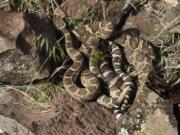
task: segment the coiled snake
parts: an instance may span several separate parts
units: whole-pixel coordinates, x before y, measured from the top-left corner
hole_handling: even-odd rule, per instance
[[[108,108],[115,108],[115,112],[117,120],[126,110],[129,106],[132,95],[135,91],[135,87],[130,77],[124,73],[121,69],[122,63],[121,52],[118,46],[119,45],[124,47],[125,54],[127,59],[129,63],[133,65],[139,76],[140,88],[142,90],[146,82],[149,74],[152,70],[152,60],[154,57],[154,53],[152,49],[141,39],[133,37],[129,35],[124,34],[120,37],[113,41],[108,41],[111,49],[111,61],[113,69],[112,69],[107,57],[101,60],[98,59],[94,61],[92,59],[93,50],[98,50],[99,43],[101,39],[106,40],[110,36],[113,31],[113,27],[112,23],[108,22],[96,22],[90,26],[86,25],[85,26],[77,27],[73,32],[82,43],[81,47],[79,49],[75,49],[73,42],[72,36],[69,30],[67,29],[65,21],[61,18],[58,17],[57,13],[53,18],[53,22],[57,28],[63,32],[65,39],[66,50],[68,54],[73,61],[72,67],[68,68],[64,75],[63,82],[65,89],[74,99],[83,101],[88,100],[97,99],[98,103]],[[99,78],[105,81],[108,85],[109,95],[101,94],[101,84]],[[89,59],[89,68],[84,69],[83,66],[85,63],[83,52]],[[77,79],[80,74],[81,83],[83,87],[77,86]]]

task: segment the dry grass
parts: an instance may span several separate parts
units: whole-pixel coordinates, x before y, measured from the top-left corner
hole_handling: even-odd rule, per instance
[[[42,113],[55,110],[56,109],[51,102],[55,98],[53,94],[56,93],[60,92],[58,91],[65,92],[63,86],[59,85],[60,86],[57,86],[49,82],[44,82],[40,84],[26,85],[21,86],[3,85],[1,83],[0,88],[0,95],[1,95],[5,94],[10,96],[10,97],[14,95],[13,93],[15,93],[17,100],[18,98],[17,103],[16,102],[16,100],[12,100],[14,105],[15,104],[19,104],[29,109],[39,113]],[[3,99],[4,101],[7,99]],[[28,88],[28,92],[27,90]],[[1,96],[0,98],[2,98]]]
[[[173,86],[176,85],[180,84],[179,78],[178,74],[180,73],[180,33],[170,33],[164,29],[164,32],[159,32],[155,37],[154,35],[153,40],[151,40],[152,44],[159,48],[159,50],[157,56],[158,56],[156,60],[157,62],[155,66],[156,66],[156,72],[161,75],[166,82]]]

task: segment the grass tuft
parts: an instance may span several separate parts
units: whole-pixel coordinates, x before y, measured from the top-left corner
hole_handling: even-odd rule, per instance
[[[50,98],[51,100],[51,96],[50,92],[46,91],[42,91],[42,90],[38,92],[36,92],[36,95],[35,93],[34,98],[37,102],[42,103],[47,102]]]
[[[35,41],[39,51],[43,52],[43,53],[47,54],[47,57],[51,60],[53,60],[53,62],[60,62],[62,63],[65,59],[65,49],[63,43],[60,41],[62,41],[64,37],[62,37],[59,39],[52,42],[54,43],[50,43],[48,39],[49,38],[47,38],[41,34],[37,36],[36,36],[34,40]]]
[[[180,72],[180,35],[179,33],[175,33],[163,32],[165,33],[161,33],[161,35],[157,36],[154,37],[152,41],[153,45],[154,45],[159,48],[159,51],[158,56],[156,62],[156,66],[157,72],[166,80],[168,84],[169,83],[174,86],[175,85],[180,84],[179,78],[178,75]]]

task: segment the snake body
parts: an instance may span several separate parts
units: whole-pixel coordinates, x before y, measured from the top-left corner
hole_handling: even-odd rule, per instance
[[[103,21],[105,22],[94,22],[93,24],[89,25],[77,26],[73,31],[73,32],[76,36],[82,43],[82,44],[79,50],[84,53],[88,58],[90,55],[91,50],[92,50],[98,46],[99,44],[100,39],[106,39],[110,36],[113,31],[114,28],[112,23],[108,21]]]
[[[132,89],[133,84],[131,79],[121,70],[120,66],[117,68],[115,65],[121,64],[122,59],[119,59],[116,63],[115,60],[118,57],[116,56],[121,54],[119,49],[119,52],[112,52],[112,63],[114,63],[115,70],[117,70],[116,73],[112,70],[108,64],[108,61],[101,65],[96,61],[93,61],[91,56],[89,57],[90,61],[89,66],[90,71],[96,75],[98,77],[99,77],[107,82],[109,86],[109,96],[105,95],[101,95],[97,100],[98,103],[108,108],[112,108],[114,107],[116,108],[115,112],[117,116],[118,119],[121,114],[119,113],[122,113],[126,111],[129,106],[130,97],[130,93],[134,92],[133,91],[133,87]],[[83,49],[80,50],[88,50],[85,48],[89,48],[92,50],[99,45],[99,38],[106,39],[109,37],[113,30],[113,26],[110,22],[106,22],[102,23],[100,21],[100,23],[96,23],[89,27],[90,26],[81,26],[75,29],[74,32],[79,39],[81,40],[84,45],[82,45]],[[88,51],[83,51],[85,52],[89,55]],[[118,105],[122,104],[121,107]]]
[[[108,85],[109,95],[102,95],[101,98],[98,98],[97,102],[100,104],[109,108],[113,107],[113,105],[110,105],[114,103],[119,106],[115,106],[115,110],[114,112],[116,115],[117,119],[126,111],[129,106],[130,103],[129,102],[131,97],[131,93],[135,92],[134,91],[134,85],[132,81],[129,76],[128,76],[122,71],[120,66],[122,61],[121,57],[119,60],[119,56],[121,56],[120,50],[116,44],[114,43],[110,45],[111,49],[111,58],[106,57],[102,57],[102,50],[104,49],[98,49],[97,48],[96,53],[99,53],[100,58],[97,60],[94,60],[92,56],[90,56],[90,69],[92,73],[99,75],[97,76],[105,80]],[[103,104],[103,99],[107,99],[106,100],[112,101],[111,104]],[[114,71],[111,67],[110,63],[112,63],[114,67]]]
[[[143,90],[148,79],[149,74],[153,71],[153,65],[152,61],[155,59],[155,55],[153,50],[151,46],[144,40],[140,38],[134,37],[130,35],[126,34],[123,34],[118,38],[114,41],[119,44],[119,45],[124,47],[124,51],[128,62],[133,66],[138,75],[139,86],[138,88],[139,90]]]
[[[72,66],[66,71],[64,75],[63,82],[65,89],[74,99],[81,100],[90,100],[98,96],[100,86],[99,81],[95,75],[93,74],[87,69],[81,72],[82,65],[84,64],[83,60],[84,62],[83,56],[80,51],[76,49],[73,47],[73,43],[71,35],[68,30],[67,31],[66,25],[63,20],[57,17],[54,17],[53,21],[57,28],[63,32],[65,36],[66,51],[73,61],[74,62]],[[110,30],[109,25],[111,28],[111,25],[109,23],[105,24],[107,23],[101,24],[101,22],[98,26],[100,27],[100,31],[104,31],[104,33],[98,32],[97,29],[92,30],[87,26],[83,27],[87,31],[86,33],[81,40],[82,40],[88,37],[89,40],[86,40],[86,44],[90,45],[92,44],[91,39],[89,36],[91,34],[95,33],[95,36],[100,36],[101,38],[105,38],[109,36],[110,32]],[[100,103],[109,108],[112,108],[117,105],[115,105],[112,100],[107,100],[107,98],[102,95],[96,100],[99,101],[102,99]],[[76,82],[78,74],[81,74],[80,79],[81,77],[81,82],[85,88],[81,88],[77,86]],[[77,36],[78,37],[83,37],[78,35],[82,33],[80,32],[74,32]],[[81,29],[79,30],[83,31],[82,27]],[[79,29],[75,30],[78,31],[78,30]]]
[[[93,50],[96,50],[100,43],[101,39],[106,40],[110,36],[113,31],[113,27],[112,23],[108,22],[95,22],[94,24],[76,27],[73,32],[76,36],[82,43],[80,49],[75,49],[73,45],[73,41],[72,36],[68,29],[66,28],[66,24],[64,20],[55,15],[55,17],[53,17],[53,21],[56,27],[64,33],[65,40],[66,50],[68,54],[73,61],[72,67],[68,68],[64,75],[63,82],[65,89],[74,99],[79,100],[88,100],[97,99],[98,103],[108,108],[115,108],[115,112],[117,120],[126,110],[129,106],[132,95],[135,91],[134,85],[130,77],[123,72],[121,68],[122,64],[122,54],[118,45],[124,47],[124,51],[127,59],[129,63],[133,65],[135,69],[138,73],[138,77],[140,85],[140,89],[143,89],[145,84],[152,69],[152,61],[154,58],[154,53],[151,47],[150,48],[144,40],[125,34],[122,35],[113,42],[109,42],[111,49],[111,58],[109,63],[109,58],[105,58],[100,60],[92,60],[92,54]],[[108,85],[109,95],[101,94],[101,84],[99,78],[105,81]],[[83,70],[84,60],[84,56],[82,53],[86,55],[89,59],[89,69]],[[80,76],[82,87],[77,85],[77,79],[80,74]],[[112,66],[109,64],[112,63]],[[98,50],[100,53],[102,52]]]
[[[73,44],[72,37],[70,33],[67,29],[64,20],[61,19],[57,17],[55,17],[54,16],[53,21],[57,28],[63,32],[65,37],[66,50],[68,54],[73,61],[73,65],[66,71],[64,75],[63,82],[65,89],[74,99],[81,100],[90,100],[94,98],[100,91],[100,86],[99,81],[95,75],[94,75],[87,69],[81,72],[82,66],[84,62],[84,60],[83,56],[80,52],[79,50],[74,49]],[[81,75],[81,81],[84,88],[78,87],[76,83],[77,77],[80,73]]]
[[[113,71],[110,67],[109,63],[106,61],[105,61],[101,63],[100,68],[105,79],[108,84],[109,88],[110,97],[115,100],[116,104],[117,104],[121,105],[115,109],[114,113],[116,114],[116,118],[118,119],[124,112],[128,107],[128,102],[130,97],[129,96],[129,92],[133,91],[130,85],[127,85],[127,83],[131,83],[129,84],[133,83],[128,81],[130,80],[126,80],[125,76],[120,76]]]
[[[124,94],[121,95],[124,96],[124,99],[121,106],[120,111],[122,113],[126,111],[129,107],[131,103],[130,102],[131,95],[135,92],[135,85],[133,83],[132,79],[125,73],[123,72],[121,66],[122,68],[122,53],[119,47],[116,43],[112,42],[109,42],[110,46],[111,46],[111,50],[112,64],[114,71],[123,79],[124,83],[124,88],[125,86],[124,91],[125,91]]]

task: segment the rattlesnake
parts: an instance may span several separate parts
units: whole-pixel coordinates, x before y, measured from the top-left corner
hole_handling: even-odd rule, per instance
[[[120,64],[121,66],[122,59],[119,59],[121,54],[121,52],[117,45],[115,43],[111,43],[111,58],[106,57],[104,56],[103,58],[102,51],[104,49],[96,49],[96,51],[94,58],[92,54],[90,57],[90,68],[91,72],[97,75],[102,79],[106,81],[106,83],[108,83],[109,96],[105,95],[103,95],[96,101],[100,104],[109,108],[113,107],[110,105],[112,104],[108,104],[108,102],[105,104],[101,104],[104,102],[100,102],[105,99],[108,101],[113,100],[116,104],[120,105],[119,107],[115,109],[114,113],[117,114],[117,118],[118,118],[126,111],[129,106],[130,102],[131,97],[132,99],[132,95],[135,91],[135,88],[133,83],[130,77],[124,73],[121,69]],[[112,69],[110,65],[111,61],[113,65],[113,67]],[[97,53],[99,53],[99,57],[97,56]],[[92,53],[94,51],[93,49]],[[114,71],[113,69],[114,67]]]
[[[80,88],[75,84],[76,82],[77,76],[81,70],[81,68],[83,64],[83,60],[84,60],[83,56],[79,50],[74,49],[73,44],[72,37],[70,33],[66,28],[66,25],[62,19],[55,17],[54,16],[53,21],[57,28],[63,32],[65,36],[65,38],[66,50],[68,54],[74,62],[74,64],[66,71],[64,75],[63,82],[65,88],[73,98],[80,100],[89,100],[96,96],[97,95],[99,87],[99,82],[97,78],[87,69],[83,71],[82,70],[81,77],[79,77],[83,80],[81,81],[86,88]],[[101,32],[100,32],[95,29],[97,32],[93,32],[91,33],[95,33],[96,37],[97,35],[102,37],[103,38],[107,37],[110,35],[109,32],[110,28],[107,27],[111,24],[107,23],[108,24],[104,23],[104,24],[99,23],[99,28],[100,26],[103,31],[101,36]],[[87,25],[85,30],[91,32],[90,27],[89,29]],[[87,42],[91,40],[91,38],[87,38],[90,39]],[[107,33],[106,35],[106,31],[107,29]]]
[[[140,38],[134,37],[130,35],[126,34],[122,34],[119,38],[115,39],[114,43],[115,42],[119,44],[119,45],[124,47],[125,56],[126,56],[128,62],[133,65],[134,68],[138,75],[139,86],[138,90],[143,90],[150,74],[153,70],[153,63],[152,63],[155,58],[155,54],[153,48],[144,40]]]
[[[86,69],[82,71],[84,62],[84,57],[82,54],[82,52],[91,59],[90,55],[92,50],[98,45],[101,38],[106,39],[110,36],[113,31],[113,27],[112,23],[108,22],[99,22],[95,23],[90,27],[87,25],[76,28],[73,32],[78,38],[82,43],[81,47],[78,49],[73,48],[73,41],[71,33],[67,30],[65,21],[55,15],[53,18],[53,21],[56,27],[64,33],[65,37],[66,51],[73,61],[73,65],[66,71],[64,75],[63,82],[65,89],[74,99],[79,100],[89,100],[97,98],[97,102],[102,105],[108,108],[116,108],[115,113],[117,114],[117,118],[129,107],[129,103],[131,95],[134,91],[134,86],[131,80],[121,69],[121,55],[117,46],[114,42],[110,42],[112,49],[111,54],[112,52],[112,60],[114,71],[110,68],[107,61],[103,61],[100,65],[99,70],[101,70],[101,73],[95,72],[92,69],[91,63],[90,65],[90,70]],[[146,82],[149,74],[152,70],[152,62],[151,62],[154,57],[154,53],[151,47],[150,47],[141,39],[133,37],[129,35],[123,34],[121,37],[116,39],[115,42],[124,47],[124,49],[128,62],[133,65],[136,71],[138,71],[139,78],[140,84],[140,89],[144,88]],[[108,83],[110,91],[110,97],[103,94],[99,95],[101,92],[100,83],[98,77],[102,78]],[[81,82],[84,87],[80,87],[76,85],[77,78],[80,73]]]
[[[72,37],[70,33],[66,28],[66,24],[64,20],[60,18],[54,16],[53,21],[57,28],[63,32],[65,37],[65,40],[66,50],[68,54],[74,62],[72,66],[66,71],[64,75],[63,82],[65,89],[74,99],[81,100],[90,100],[94,98],[98,93],[100,90],[100,85],[99,81],[95,75],[94,75],[87,69],[83,71],[82,70],[81,76],[82,82],[85,87],[86,88],[81,88],[76,85],[76,80],[78,75],[82,68],[82,66],[84,62],[84,58],[82,54],[78,50],[74,49],[73,44]]]
[[[87,69],[81,72],[81,81],[83,85],[86,88],[81,88],[76,85],[76,81],[78,74],[80,74],[83,63],[84,65],[84,60],[83,56],[79,50],[74,49],[73,44],[72,37],[70,33],[67,29],[64,20],[61,19],[57,17],[53,17],[53,21],[56,27],[63,32],[65,36],[65,40],[66,48],[68,54],[72,59],[74,63],[64,74],[63,83],[66,90],[74,99],[79,100],[90,100],[96,98],[100,91],[100,85],[99,81],[94,74],[93,74]],[[95,24],[91,27],[95,29],[90,29],[90,27],[86,26],[79,29],[77,29],[73,32],[78,36],[76,37],[82,38],[81,41],[85,40],[86,45],[90,45],[94,45],[94,42],[98,42],[99,39],[96,40],[96,37],[107,38],[109,37],[113,29],[112,24],[108,22],[106,23],[99,23]],[[111,108],[119,108],[119,103],[121,103],[124,99],[124,95],[126,95],[126,91],[122,97],[121,92],[118,88],[113,88],[113,85],[115,84],[109,83],[111,89],[115,89],[113,90],[115,91],[111,90],[110,95],[112,97],[108,97],[105,95],[100,95],[97,100],[98,103],[106,107]],[[106,71],[102,71],[104,72],[103,74],[105,79],[111,81],[108,79],[110,78],[105,75]],[[88,31],[83,35],[85,36],[80,36],[81,33],[84,33],[77,30],[85,31]],[[112,76],[117,80],[116,73]],[[100,31],[96,31],[99,30],[94,26],[99,26]],[[116,110],[117,115],[117,119],[120,116]],[[82,47],[81,50],[85,50],[87,49]],[[88,54],[87,50],[85,54]],[[102,65],[102,70],[103,70],[103,66]],[[120,80],[120,77],[117,78]],[[94,33],[94,37],[92,36]],[[87,40],[84,39],[89,39]],[[121,81],[122,83],[122,78]]]
[[[102,65],[101,68],[102,72],[100,74],[100,71],[98,63],[94,64],[97,67],[94,67],[91,61],[91,56],[89,56],[89,52],[91,52],[88,50],[93,50],[93,48],[96,48],[99,44],[100,39],[96,37],[100,37],[104,39],[110,38],[109,37],[113,31],[113,27],[111,23],[109,21],[105,21],[98,23],[100,22],[95,23],[89,27],[88,25],[78,27],[73,31],[78,38],[83,44],[80,49],[82,51],[87,55],[88,55],[90,59],[90,65],[89,67],[90,71],[107,82],[109,86],[110,90],[110,97],[106,96],[107,95],[102,95],[98,98],[97,102],[102,105],[108,108],[110,108],[115,107],[113,103],[118,104],[122,104],[120,108],[116,106],[117,108],[114,113],[117,113],[117,118],[129,107],[130,94],[133,90],[132,85],[133,85],[132,81],[124,72],[119,70],[122,67],[118,67],[114,66],[115,70],[117,70],[117,73],[113,72],[110,68],[103,71],[103,67]],[[115,65],[116,65],[121,63],[121,59],[115,63],[115,61],[114,61],[117,57],[117,55],[120,55],[120,49],[118,54],[115,53],[117,52],[112,52],[112,60]],[[111,78],[107,77],[111,75]],[[116,87],[115,84],[119,84]],[[114,43],[112,46],[116,45]],[[119,74],[120,76],[116,75]]]

